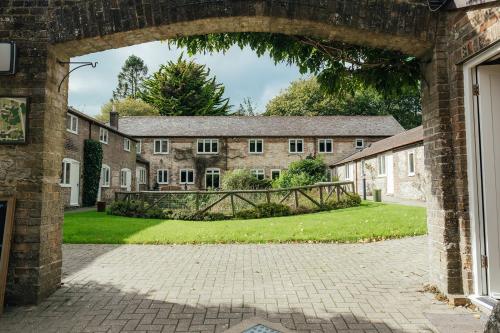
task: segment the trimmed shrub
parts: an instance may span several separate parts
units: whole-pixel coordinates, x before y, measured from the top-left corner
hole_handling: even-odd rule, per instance
[[[360,196],[356,193],[352,193],[348,195],[342,195],[339,200],[333,199],[328,200],[325,205],[325,207],[329,210],[339,209],[344,208],[356,207],[360,205],[362,201]]]
[[[94,206],[96,203],[99,187],[103,156],[103,152],[101,143],[87,138],[84,142],[84,151],[83,174],[83,187],[82,200],[83,206]]]
[[[319,157],[314,158],[310,156],[305,159],[298,161],[292,162],[287,170],[281,173],[280,177],[273,182],[273,187],[280,188],[284,188],[297,187],[311,185],[328,180],[326,174],[327,167],[323,160]]]
[[[173,212],[167,210],[165,211],[159,208],[148,209],[149,205],[142,201],[129,200],[131,201],[115,201],[110,204],[107,210],[107,215],[113,215],[131,217],[147,218],[160,219],[168,219]]]
[[[226,172],[222,180],[222,188],[225,190],[247,190],[262,189],[266,189],[271,187],[271,180],[267,179],[260,180],[255,177],[249,170],[245,169],[237,169],[230,171]]]
[[[264,203],[266,204],[257,205],[255,208],[260,218],[286,216],[291,215],[291,208],[286,205],[275,203]]]
[[[240,219],[255,219],[260,218],[256,209],[246,209],[244,210],[236,211],[235,218]]]

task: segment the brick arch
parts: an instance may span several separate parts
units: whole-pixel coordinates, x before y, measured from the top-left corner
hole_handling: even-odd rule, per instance
[[[391,49],[418,56],[422,56],[432,48],[435,36],[436,16],[429,11],[425,0],[401,0],[365,1],[339,0],[335,1],[315,0],[304,1],[292,0],[273,1],[269,0],[213,0],[137,1],[133,2],[122,0],[113,1],[97,0],[67,1],[65,5],[50,8],[50,17],[48,29],[50,43],[56,45],[56,51],[69,57],[157,40],[162,40],[181,35],[192,35],[222,32],[268,32],[295,35],[305,35],[386,49]]]

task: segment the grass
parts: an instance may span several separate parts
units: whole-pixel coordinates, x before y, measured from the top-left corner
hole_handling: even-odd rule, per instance
[[[426,208],[387,204],[364,202],[360,207],[296,216],[249,220],[237,220],[206,222],[199,222],[132,218],[113,216],[95,212],[69,212],[65,214],[64,229],[64,242],[80,244],[191,244],[297,242],[362,242],[426,234]]]

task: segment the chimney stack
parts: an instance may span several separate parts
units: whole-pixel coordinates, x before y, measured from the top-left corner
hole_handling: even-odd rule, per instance
[[[115,129],[118,130],[119,115],[117,111],[116,113],[115,105],[113,103],[112,110],[110,113],[110,126]]]

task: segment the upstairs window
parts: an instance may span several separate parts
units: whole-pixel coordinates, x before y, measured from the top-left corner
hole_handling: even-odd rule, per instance
[[[200,154],[217,154],[219,151],[219,140],[217,139],[199,139],[197,142],[197,153]]]
[[[130,139],[126,138],[124,138],[124,150],[130,152],[130,149],[131,143]]]
[[[319,153],[333,153],[333,140],[331,139],[321,139],[319,140],[318,141],[318,149]]]
[[[263,139],[250,139],[249,142],[249,153],[252,154],[262,154],[263,152]]]
[[[377,157],[378,175],[381,176],[385,176],[386,172],[386,156],[384,155],[380,155]]]
[[[99,136],[99,140],[101,143],[108,144],[109,135],[108,130],[104,128],[100,128]]]
[[[194,184],[194,170],[192,169],[181,169],[180,172],[180,179],[179,184]]]
[[[168,170],[164,169],[161,169],[157,171],[157,180],[158,184],[168,184],[169,182],[169,174]]]
[[[263,169],[254,169],[252,170],[251,171],[252,175],[256,177],[259,180],[264,180],[265,178],[265,173]]]
[[[157,139],[155,140],[154,141],[154,154],[168,154],[169,152],[169,140],[167,139]]]
[[[289,153],[303,153],[303,149],[304,143],[303,139],[290,139],[289,142]]]
[[[408,175],[410,176],[414,176],[415,174],[415,153],[414,151],[410,151],[409,153],[408,151]]]
[[[110,174],[111,172],[110,167],[104,164],[102,165],[101,174],[101,187],[109,187],[110,185]]]
[[[74,134],[78,134],[78,119],[76,116],[69,114],[67,114],[67,131],[72,133]]]
[[[357,138],[355,141],[355,148],[358,149],[363,149],[364,147],[364,139],[360,138]]]
[[[141,154],[142,152],[142,141],[143,140],[139,139],[136,144],[136,152],[137,154]]]

